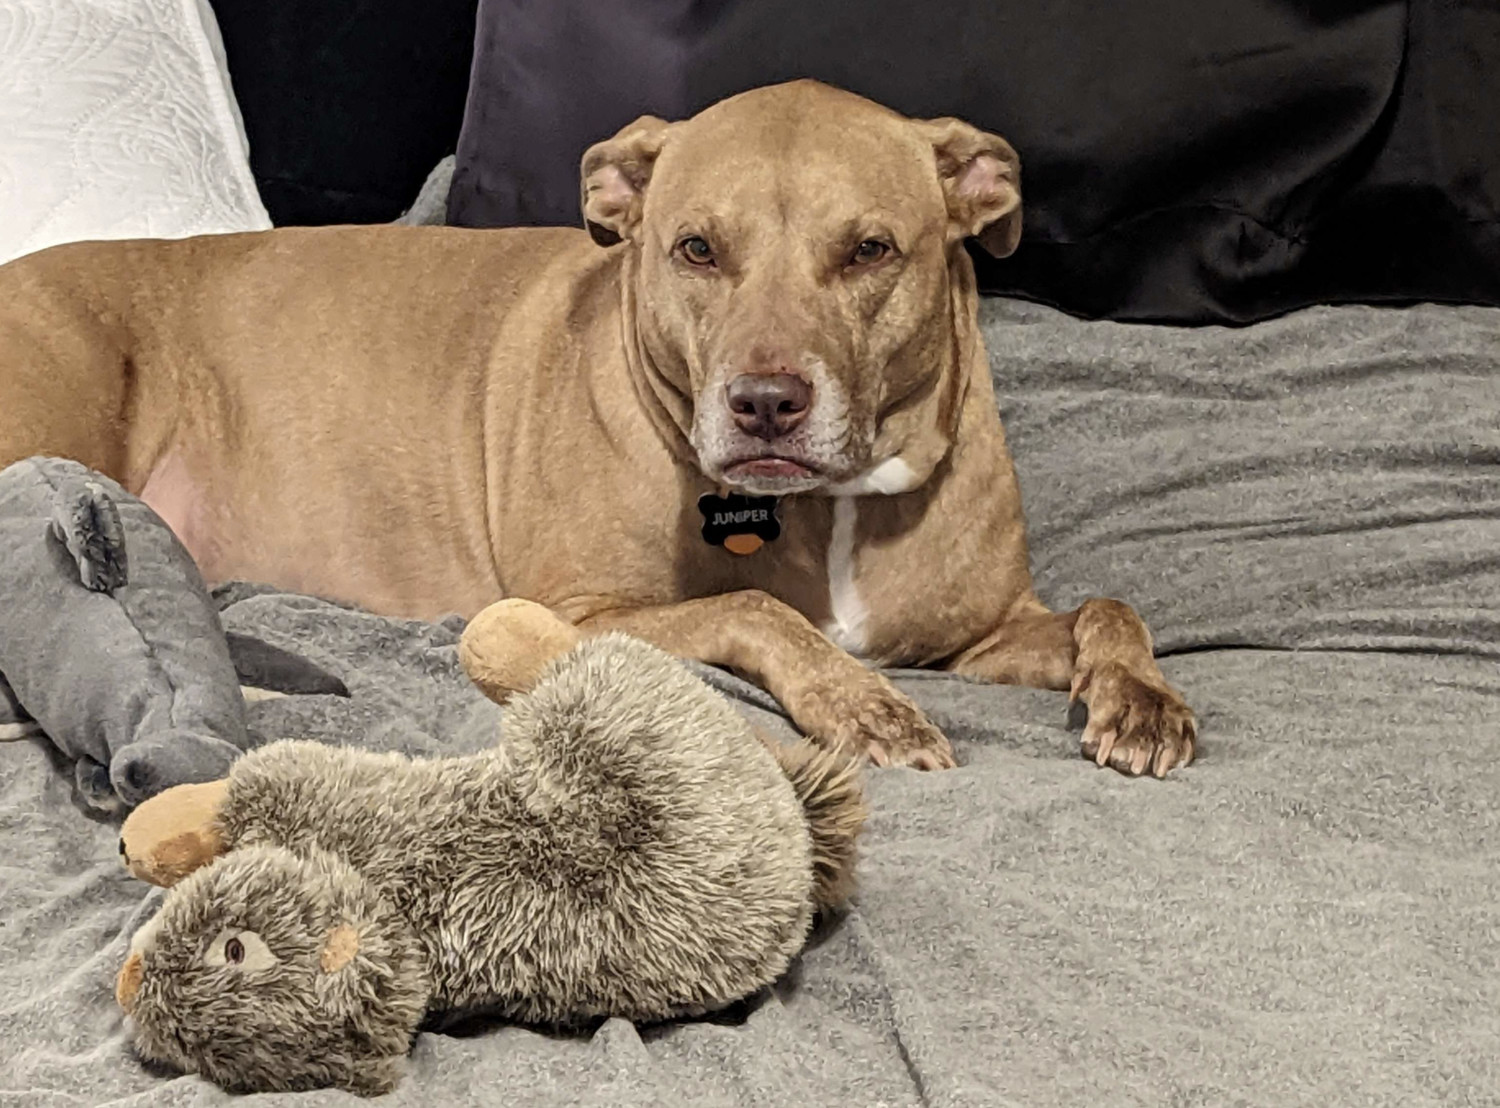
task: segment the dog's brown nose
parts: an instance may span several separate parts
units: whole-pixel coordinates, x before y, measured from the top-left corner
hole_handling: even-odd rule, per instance
[[[812,398],[812,385],[794,373],[775,373],[747,373],[734,378],[727,386],[728,403],[735,422],[741,430],[768,441],[787,435],[804,421],[808,413]]]

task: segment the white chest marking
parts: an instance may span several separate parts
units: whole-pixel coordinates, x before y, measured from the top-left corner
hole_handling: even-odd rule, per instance
[[[851,480],[835,486],[831,490],[835,495],[847,496],[877,494],[892,495],[910,491],[917,483],[916,474],[905,460],[898,455],[885,460],[870,470]]]
[[[831,612],[830,618],[823,628],[824,633],[841,648],[857,656],[863,652],[867,641],[865,632],[869,611],[858,592],[855,550],[855,536],[858,513],[858,498],[851,496],[833,497],[833,523],[827,558]]]

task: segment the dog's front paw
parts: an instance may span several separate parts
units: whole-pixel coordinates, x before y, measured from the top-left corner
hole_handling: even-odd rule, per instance
[[[1088,718],[1081,742],[1081,753],[1101,767],[1107,765],[1127,775],[1136,776],[1149,772],[1160,778],[1173,768],[1189,765],[1195,757],[1197,732],[1195,716],[1180,695],[1163,683],[1145,681],[1119,662],[1107,661],[1077,672],[1072,683],[1072,700],[1082,700],[1088,707]]]
[[[938,728],[929,721],[919,707],[880,675],[866,671],[858,684],[817,694],[809,706],[808,735],[833,747],[861,752],[878,766],[906,766],[926,770],[953,768],[956,764],[951,744]]]

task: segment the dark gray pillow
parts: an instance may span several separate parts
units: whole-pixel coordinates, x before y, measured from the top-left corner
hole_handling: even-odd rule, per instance
[[[748,87],[804,76],[822,78],[917,116],[957,115],[1010,139],[1022,156],[1027,218],[1022,250],[1004,260],[976,257],[985,291],[1023,295],[1090,316],[1180,321],[1251,320],[1322,300],[1439,299],[1500,303],[1500,113],[1500,13],[1487,5],[1453,5],[1440,0],[1138,0],[1120,5],[1077,0],[1046,4],[971,0],[635,0],[624,4],[586,0],[480,0],[474,67],[449,204],[449,222],[474,227],[578,223],[577,165],[584,149],[645,112],[676,119]]]

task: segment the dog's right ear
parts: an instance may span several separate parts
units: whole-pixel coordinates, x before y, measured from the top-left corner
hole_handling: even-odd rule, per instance
[[[585,223],[594,241],[602,246],[610,246],[632,237],[641,221],[645,190],[670,125],[657,117],[647,115],[637,119],[610,139],[596,144],[586,151],[581,166],[582,206]]]
[[[962,238],[974,237],[990,256],[1002,259],[1018,247],[1022,227],[1019,159],[1014,149],[1002,137],[981,130],[961,120],[949,117],[913,122],[931,143],[950,216],[950,235]]]

